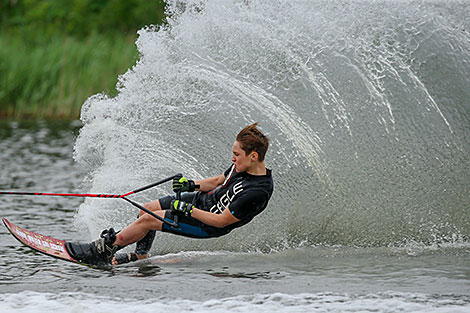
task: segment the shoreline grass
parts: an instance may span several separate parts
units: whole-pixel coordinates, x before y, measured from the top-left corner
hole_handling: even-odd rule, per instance
[[[78,119],[83,102],[90,96],[99,92],[103,92],[112,96],[116,93],[115,88],[118,76],[134,65],[138,55],[134,42],[135,35],[125,37],[94,34],[84,39],[77,39],[71,36],[55,36],[40,43],[33,44],[14,34],[0,33],[0,119]]]

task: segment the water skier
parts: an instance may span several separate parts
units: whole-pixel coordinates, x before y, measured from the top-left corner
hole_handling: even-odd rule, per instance
[[[225,235],[234,229],[248,223],[266,208],[273,191],[273,183],[271,170],[266,168],[264,160],[269,144],[269,138],[262,133],[257,127],[257,122],[241,130],[237,136],[232,148],[232,165],[221,175],[196,181],[190,180],[184,177],[173,179],[173,191],[178,192],[184,192],[179,200],[174,196],[167,196],[143,205],[166,220],[172,222],[176,213],[179,218],[179,228],[172,227],[141,211],[137,220],[118,233],[111,228],[102,232],[100,238],[91,243],[67,243],[66,247],[71,256],[80,261],[89,264],[119,264],[146,258],[154,240],[156,230],[194,238],[211,238]],[[115,254],[117,250],[136,242],[135,252],[124,254]]]

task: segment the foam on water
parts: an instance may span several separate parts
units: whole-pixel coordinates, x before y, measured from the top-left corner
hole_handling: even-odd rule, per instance
[[[193,179],[218,175],[230,165],[231,147],[236,133],[246,124],[257,121],[273,141],[266,162],[274,171],[276,189],[268,210],[248,225],[224,238],[197,243],[173,237],[157,248],[161,252],[174,252],[187,248],[213,251],[221,248],[236,251],[298,246],[303,243],[354,246],[401,246],[413,241],[426,245],[467,242],[470,235],[469,189],[470,173],[470,113],[468,109],[470,61],[469,7],[465,1],[340,1],[289,1],[188,0],[169,1],[167,26],[142,28],[136,43],[140,56],[135,66],[120,77],[115,99],[102,94],[91,97],[83,106],[81,118],[84,124],[75,146],[75,159],[88,173],[82,189],[91,192],[123,193],[179,172]],[[136,210],[123,201],[89,199],[79,209],[75,224],[93,238],[106,226],[123,227],[135,218]],[[143,202],[171,193],[168,185],[133,197]]]
[[[69,292],[57,294],[29,292],[24,292],[16,294],[0,294],[0,311],[5,312],[18,312],[27,313],[57,311],[78,313],[83,312],[91,313],[96,312],[100,313],[121,311],[132,312],[150,312],[154,313],[174,311],[183,312],[319,312],[454,312],[467,312],[470,307],[470,299],[459,297],[451,297],[444,299],[425,294],[388,292],[383,293],[362,295],[325,293],[311,294],[297,294],[291,295],[280,293],[247,295],[204,301],[195,301],[179,299],[152,299],[140,300],[102,297],[84,293],[73,293]]]

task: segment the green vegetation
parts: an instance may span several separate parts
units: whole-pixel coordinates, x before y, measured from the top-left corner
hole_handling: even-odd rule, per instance
[[[0,66],[2,78],[0,85],[0,115],[4,117],[15,118],[78,118],[82,103],[91,95],[100,92],[105,92],[112,95],[118,74],[123,72],[131,66],[136,57],[136,50],[131,38],[119,38],[113,39],[102,36],[93,35],[82,41],[74,38],[61,36],[53,37],[47,44],[32,46],[15,36],[1,35],[0,40]]]
[[[164,2],[155,0],[22,0],[3,0],[0,5],[0,118],[62,118],[73,119],[78,118],[81,106],[87,97],[99,92],[103,92],[113,95],[118,75],[123,73],[134,64],[137,58],[137,52],[135,47],[136,31],[146,25],[162,23],[164,18]]]

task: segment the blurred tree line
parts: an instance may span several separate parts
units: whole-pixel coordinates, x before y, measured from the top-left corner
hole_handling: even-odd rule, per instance
[[[78,38],[85,38],[93,33],[120,34],[133,34],[139,29],[146,25],[163,23],[164,17],[165,3],[161,0],[1,0],[0,15],[0,26],[2,31],[18,31],[25,35],[29,33],[39,34],[46,38],[60,33],[74,36]]]

